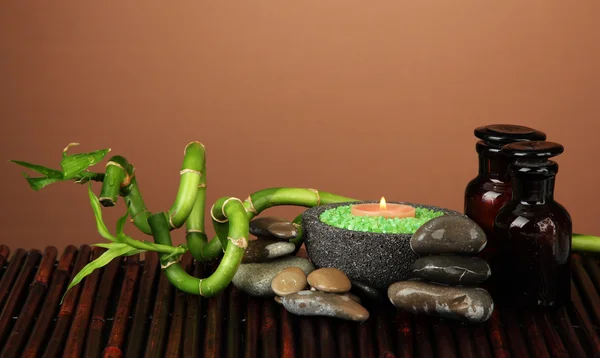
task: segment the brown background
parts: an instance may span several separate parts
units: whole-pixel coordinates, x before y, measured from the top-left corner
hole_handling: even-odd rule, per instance
[[[244,198],[251,192],[274,186],[312,187],[362,199],[380,199],[421,202],[462,210],[464,187],[477,171],[473,127],[490,123],[517,123],[541,129],[567,149],[561,157],[556,197],[572,213],[575,231],[600,235],[597,206],[599,169],[598,165],[600,120],[600,1],[453,1],[258,0],[252,1],[97,1],[93,2],[57,1],[0,2],[0,100],[2,173],[0,180],[2,243],[25,248],[99,242],[85,187],[69,183],[56,184],[36,193],[30,190],[17,167],[6,160],[17,159],[58,167],[62,149],[68,142],[81,142],[77,152],[109,147],[135,164],[142,191],[151,211],[167,210],[176,195],[183,149],[192,139],[205,143],[208,155],[208,204],[225,194]],[[104,212],[111,230],[124,206]],[[274,208],[268,212],[290,217],[300,210]],[[175,243],[183,242],[183,229],[173,234]],[[126,231],[140,239],[131,225]]]

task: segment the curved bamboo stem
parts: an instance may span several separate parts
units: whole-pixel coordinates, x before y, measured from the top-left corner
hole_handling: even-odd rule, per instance
[[[114,206],[116,203],[120,194],[122,187],[129,185],[133,173],[133,169],[125,158],[121,156],[112,156],[106,164],[105,179],[103,182],[100,193],[99,200],[102,205],[106,207]]]
[[[218,217],[222,220],[226,219],[230,221],[228,227],[227,249],[216,271],[206,279],[198,279],[188,274],[177,261],[177,258],[160,253],[161,267],[169,280],[175,287],[187,293],[211,297],[223,291],[230,283],[238,268],[247,245],[248,229],[248,220],[242,203],[238,200],[231,200],[224,204],[221,210],[224,217]],[[159,213],[150,215],[149,222],[156,244],[171,245],[170,228],[166,213]]]
[[[190,252],[195,260],[203,262],[207,261],[203,255],[203,250],[207,242],[207,236],[205,232],[205,213],[206,177],[206,167],[204,167],[202,176],[196,194],[194,206],[186,222],[186,241]]]
[[[171,229],[175,229],[181,227],[188,218],[195,205],[197,192],[198,192],[200,181],[205,164],[205,148],[201,143],[196,141],[188,144],[184,151],[184,159],[180,174],[181,177],[178,192],[174,203],[168,211],[168,219]]]

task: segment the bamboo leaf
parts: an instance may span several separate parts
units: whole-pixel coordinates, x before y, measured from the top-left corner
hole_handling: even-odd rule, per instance
[[[48,185],[61,181],[63,180],[61,179],[54,178],[40,177],[30,177],[25,174],[24,175],[27,181],[31,188],[35,191],[37,191]]]
[[[102,160],[111,149],[103,149],[87,153],[79,153],[71,155],[64,156],[61,162],[61,168],[63,169],[63,173],[64,179],[70,179],[74,177],[78,174],[90,167],[96,164]]]
[[[80,270],[75,276],[67,288],[61,300],[61,305],[65,296],[70,289],[81,282],[85,277],[89,275],[95,270],[103,267],[119,256],[129,256],[140,252],[140,251],[126,244],[114,243],[103,245],[104,247],[111,245],[108,250],[95,260],[89,263]]]
[[[123,216],[118,219],[116,227],[116,238],[120,241],[124,241],[124,226],[126,222],[126,220],[128,216],[128,209]]]
[[[63,174],[61,171],[34,164],[26,162],[14,160],[10,160],[10,163],[11,162],[24,167],[32,170],[45,176],[45,177],[52,178],[62,179],[63,178]]]
[[[96,195],[92,192],[91,181],[88,186],[88,192],[90,200],[91,205],[93,210],[97,225],[97,229],[101,236],[108,240],[113,241],[118,241],[115,237],[111,235],[103,221],[101,207],[101,205]]]

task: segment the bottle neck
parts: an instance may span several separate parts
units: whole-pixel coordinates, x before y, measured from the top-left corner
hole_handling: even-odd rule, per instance
[[[500,153],[496,153],[487,151],[487,152],[479,153],[479,176],[499,180],[505,182],[510,181],[509,167],[510,163],[510,159]]]
[[[526,205],[542,205],[554,200],[554,196],[555,176],[546,176],[526,174],[515,174],[512,179],[512,199]]]

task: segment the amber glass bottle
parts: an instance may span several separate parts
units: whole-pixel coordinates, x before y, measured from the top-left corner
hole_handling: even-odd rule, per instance
[[[501,147],[512,142],[531,141],[542,141],[546,139],[545,133],[528,127],[505,124],[495,124],[476,128],[474,132],[475,136],[480,139],[475,146],[479,159],[479,172],[476,178],[470,181],[465,189],[464,213],[478,224],[483,229],[489,241],[480,255],[491,264],[494,260],[496,248],[496,244],[492,235],[494,220],[499,210],[511,197],[511,187],[509,169],[510,159],[501,153]],[[494,278],[494,272],[486,285],[493,284]]]
[[[513,160],[510,166],[512,178],[512,199],[499,211],[494,223],[494,236],[497,241],[497,254],[499,258],[491,269],[495,276],[496,294],[495,300],[502,304],[525,308],[546,308],[559,307],[570,301],[570,276],[569,261],[571,249],[572,223],[570,215],[565,208],[554,200],[554,187],[558,164],[548,159],[562,153],[564,149],[560,144],[544,141],[509,143],[501,151]]]

